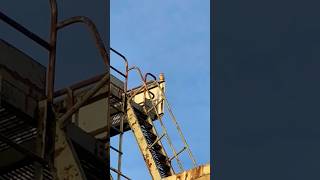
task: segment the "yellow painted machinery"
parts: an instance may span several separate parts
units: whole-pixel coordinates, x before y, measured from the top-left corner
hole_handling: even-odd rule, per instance
[[[87,17],[77,16],[59,21],[58,16],[57,4],[55,0],[50,0],[51,18],[50,41],[45,41],[0,11],[0,19],[48,51],[49,55],[48,67],[43,66],[33,59],[4,40],[0,40],[0,179],[7,180],[15,179],[36,180],[66,179],[73,180],[131,179],[122,170],[123,146],[123,133],[133,133],[151,178],[156,180],[191,179],[205,180],[210,179],[210,165],[198,165],[182,132],[165,94],[165,79],[163,74],[156,76],[150,73],[142,73],[138,67],[129,65],[127,58],[103,41],[93,21]],[[105,72],[101,74],[59,90],[54,90],[55,67],[57,38],[59,30],[77,23],[81,23],[88,27],[103,61]],[[121,57],[125,71],[121,72],[110,64],[110,52]],[[128,77],[134,73],[138,74],[140,85],[135,88],[128,89]],[[164,121],[171,122],[171,127],[176,130],[177,138],[171,139]],[[183,153],[187,154],[192,168],[186,169],[179,156]],[[111,167],[110,162],[110,151],[115,151],[117,155],[117,167]],[[119,137],[118,147],[111,146],[110,138]],[[184,145],[179,150],[174,146],[178,140]],[[110,172],[116,173],[116,177],[112,177]]]

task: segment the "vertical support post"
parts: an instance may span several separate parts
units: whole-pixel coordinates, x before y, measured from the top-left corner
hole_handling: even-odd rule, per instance
[[[48,0],[50,1],[51,15],[51,21],[50,38],[50,42],[49,61],[47,75],[47,91],[48,103],[52,103],[53,99],[54,85],[55,76],[55,72],[56,52],[57,29],[57,15],[58,13],[56,0]]]
[[[107,138],[106,136],[107,144],[106,154],[107,160],[107,165],[108,177],[111,177],[110,168],[110,128],[111,124],[110,109],[110,96],[111,92],[110,83],[111,79],[110,74],[110,0],[105,0],[106,2],[106,37],[105,50],[107,51],[108,61],[106,65],[105,63],[106,72],[109,77],[109,79],[107,83],[107,125]]]
[[[120,129],[118,149],[119,150],[118,157],[118,172],[119,172],[117,176],[117,180],[120,180],[121,176],[120,173],[122,173],[121,169],[122,157],[122,146],[123,132],[124,134],[123,129],[123,123],[126,116],[126,88],[125,86],[125,90],[122,96],[122,116],[120,120]]]
[[[54,155],[55,145],[56,125],[56,121],[55,116],[53,110],[53,99],[54,85],[55,71],[56,51],[57,29],[57,15],[58,13],[56,0],[49,0],[50,4],[51,15],[50,40],[49,60],[47,74],[47,84],[46,88],[47,100],[46,107],[47,113],[46,111],[45,136],[45,140],[44,151],[45,159],[47,159],[49,163],[49,167],[50,171],[54,174]]]
[[[44,158],[45,154],[44,155],[45,139],[46,129],[47,111],[47,102],[45,99],[44,101],[40,101],[38,104],[38,122],[37,127],[38,131],[36,145],[36,154],[37,154],[42,158]],[[35,180],[43,180],[43,168],[42,164],[35,162]]]
[[[165,92],[165,80],[164,73],[160,73],[159,78],[159,82],[160,80],[159,88],[163,91],[161,92]],[[161,93],[160,92],[161,101],[160,99],[160,104],[158,106],[158,112],[160,112],[160,116],[162,116],[164,113],[164,98],[163,98]]]

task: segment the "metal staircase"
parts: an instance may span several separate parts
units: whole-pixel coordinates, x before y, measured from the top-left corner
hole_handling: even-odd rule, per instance
[[[179,158],[180,154],[187,150],[194,167],[197,165],[195,160],[178,124],[174,116],[164,93],[164,85],[160,85],[165,82],[163,75],[160,75],[160,84],[154,75],[148,72],[143,78],[143,76],[139,68],[134,66],[127,71],[136,70],[142,81],[142,86],[134,91],[128,94],[127,109],[127,119],[131,128],[149,171],[153,179],[161,179],[177,173],[172,166],[172,161],[175,160],[179,166],[180,173],[185,170]],[[166,107],[175,126],[182,140],[184,147],[179,151],[176,150],[169,136],[166,128],[162,120],[164,111],[164,106]],[[163,139],[167,140],[167,142],[174,156],[169,157],[163,145]],[[140,104],[136,104],[133,100],[137,94],[143,92],[143,100]],[[161,126],[161,132],[160,135],[153,121],[158,120]],[[154,77],[152,81],[147,81],[148,76]]]
[[[152,124],[150,124],[150,120],[147,115],[139,113],[131,104],[132,103],[128,102],[127,108],[128,117],[128,121],[138,143],[141,152],[142,152],[144,159],[147,163],[148,169],[154,180],[155,179],[160,179],[164,177],[170,176],[172,173],[172,169],[169,163],[168,158],[163,148],[158,141],[162,138],[159,138],[155,132]]]
[[[35,168],[37,167],[36,160],[37,157],[33,155],[32,151],[35,151],[35,140],[38,133],[35,121],[15,108],[11,106],[7,103],[5,101],[1,101],[0,116],[0,151],[1,155],[0,166],[0,179],[3,180],[22,179],[27,180],[31,180],[35,179]],[[43,176],[43,180],[52,180],[53,178],[49,169],[48,166],[44,166]],[[11,146],[15,147],[15,144],[19,145],[18,149],[14,150]],[[14,145],[11,142],[15,143]]]

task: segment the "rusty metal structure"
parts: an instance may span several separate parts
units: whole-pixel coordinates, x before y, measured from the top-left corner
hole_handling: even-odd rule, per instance
[[[0,51],[0,179],[48,180],[55,179],[88,179],[131,179],[122,170],[123,151],[122,153],[123,135],[127,131],[133,133],[146,165],[152,179],[200,179],[209,179],[210,171],[210,165],[198,166],[177,122],[165,94],[165,80],[164,75],[160,73],[159,78],[150,73],[143,74],[137,66],[129,66],[128,59],[119,52],[103,42],[93,21],[84,16],[76,16],[58,22],[58,12],[56,0],[49,0],[51,11],[51,26],[49,43],[0,11],[0,19],[48,51],[48,67],[44,67],[6,41],[0,40]],[[77,23],[86,25],[92,36],[96,47],[99,51],[104,64],[104,73],[59,90],[55,91],[55,73],[56,55],[57,37],[60,30]],[[164,125],[165,110],[169,115],[166,121],[170,119],[183,145],[182,149],[177,150]],[[122,58],[125,72],[121,72],[110,64],[110,52]],[[128,90],[128,77],[133,73],[137,73],[140,79],[140,86]],[[183,153],[187,153],[194,168],[190,170],[185,169],[179,157]],[[110,151],[117,151],[117,167],[110,167]],[[118,147],[111,146],[110,138],[119,137]],[[112,74],[111,70],[124,79],[121,80]],[[173,161],[177,164],[178,169],[172,165]],[[116,173],[116,177],[112,177],[111,172]],[[159,122],[159,127],[155,126],[155,122]],[[169,157],[169,150],[173,156]]]

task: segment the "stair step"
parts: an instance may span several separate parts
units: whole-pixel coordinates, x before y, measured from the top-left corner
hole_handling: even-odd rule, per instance
[[[159,138],[154,128],[152,123],[149,123],[149,117],[142,112],[144,111],[138,111],[139,108],[134,107],[128,104],[129,110],[129,115],[128,115],[131,128],[132,128],[136,131],[133,131],[139,144],[140,148],[146,148],[149,150],[144,152],[143,156],[147,155],[152,157],[151,159],[147,159],[155,166],[150,166],[153,172],[157,171],[159,172],[151,175],[154,177],[156,177],[156,179],[160,179],[172,175],[172,168],[168,158],[159,140],[164,136],[162,134]],[[141,139],[141,143],[139,140],[137,139]]]
[[[142,121],[139,121],[140,125],[144,127],[143,128],[147,129],[148,130],[152,129],[153,127],[150,123],[144,120],[140,120]]]
[[[134,107],[135,108],[133,108],[136,115],[139,121],[142,120],[147,120],[148,116],[145,114],[141,112],[143,111],[140,111]]]
[[[163,174],[170,175],[170,174],[166,172],[170,172],[170,166],[166,165],[163,165],[160,167],[162,171],[161,171]]]
[[[151,140],[151,144],[152,143],[157,139],[157,136],[151,132],[149,131],[147,131],[143,134],[145,135],[147,139]]]
[[[162,146],[157,143],[155,144],[151,147],[151,148],[157,151],[161,150],[162,148]]]
[[[150,149],[151,152],[154,156],[157,161],[162,162],[167,162],[167,160],[168,158],[159,151],[151,150]]]

